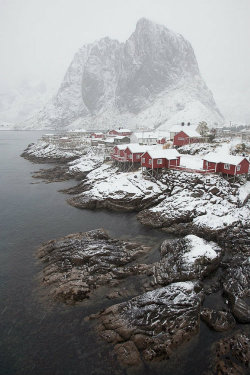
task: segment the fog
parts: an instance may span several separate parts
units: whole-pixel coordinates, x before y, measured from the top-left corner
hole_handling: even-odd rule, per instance
[[[104,0],[0,0],[0,83],[1,91],[12,89],[19,86],[25,82],[44,82],[49,90],[58,87],[74,54],[83,44],[89,43],[106,35],[124,42],[134,30],[137,20],[142,17],[146,17],[154,21],[165,25],[169,28],[181,34],[190,41],[194,49],[202,75],[214,95],[217,104],[223,114],[228,121],[250,122],[250,50],[249,46],[250,32],[250,0],[244,0]]]

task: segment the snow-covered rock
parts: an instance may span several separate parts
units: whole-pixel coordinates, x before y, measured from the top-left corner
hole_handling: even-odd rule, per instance
[[[162,130],[166,130],[174,124],[184,121],[189,121],[196,123],[203,120],[212,125],[223,122],[223,118],[216,106],[211,92],[202,79],[192,47],[189,42],[180,35],[162,26],[143,18],[138,21],[136,29],[124,44],[106,37],[91,44],[85,45],[77,52],[67,71],[63,81],[57,93],[51,101],[34,117],[22,124],[22,128],[65,128],[79,126],[86,128],[102,129],[125,124],[130,128],[134,128],[138,125],[151,128],[158,127]]]
[[[194,235],[188,235],[182,239],[171,241],[164,241],[161,246],[161,258],[160,262],[156,263],[154,267],[154,277],[156,284],[165,285],[175,281],[201,279],[215,269],[218,265],[222,255],[221,248],[215,243],[206,241],[203,239]]]
[[[179,282],[144,294],[122,303],[110,307],[100,313],[98,317],[101,324],[98,328],[101,336],[109,342],[116,344],[114,349],[120,362],[126,365],[139,365],[141,356],[144,360],[167,359],[175,348],[192,338],[199,330],[199,313],[201,300],[196,287],[192,282]]]

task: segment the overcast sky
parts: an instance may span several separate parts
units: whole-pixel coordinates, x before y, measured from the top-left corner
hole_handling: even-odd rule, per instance
[[[43,81],[49,86],[58,87],[74,54],[83,44],[89,43],[106,35],[124,42],[134,30],[137,20],[142,17],[146,17],[154,21],[165,25],[169,28],[181,34],[190,41],[194,49],[202,75],[211,90],[220,109],[228,120],[250,121],[250,0],[0,0],[0,82],[1,88],[18,86],[22,81]]]

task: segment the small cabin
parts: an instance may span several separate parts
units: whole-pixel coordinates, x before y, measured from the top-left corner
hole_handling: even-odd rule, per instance
[[[175,135],[173,139],[173,145],[179,147],[189,144],[194,143],[198,143],[202,141],[203,141],[203,139],[199,133],[195,130],[188,128],[184,129],[186,130],[182,130]]]
[[[247,174],[249,170],[249,159],[248,161],[246,157],[241,156],[227,155],[221,155],[217,153],[210,153],[203,157],[203,169],[206,170],[217,173],[221,173],[229,175],[236,175]]]
[[[177,150],[173,149],[169,149],[165,150],[161,150],[157,150],[147,151],[142,155],[141,162],[141,166],[147,168],[155,169],[164,168],[173,168],[180,165],[180,155]]]
[[[133,133],[132,132],[130,129],[120,128],[118,129],[116,129],[110,130],[108,134],[114,136],[129,136]]]
[[[126,161],[134,163],[141,163],[141,157],[144,152],[145,154],[146,148],[147,147],[142,145],[136,144],[129,144],[125,150],[125,155]]]
[[[111,152],[111,157],[112,159],[117,161],[124,162],[126,161],[125,156],[125,150],[127,147],[127,145],[123,145],[123,144],[121,145],[116,145],[113,149],[112,154]]]
[[[105,135],[101,132],[94,132],[96,133],[92,133],[91,136],[93,138],[97,139],[101,139],[105,137]]]

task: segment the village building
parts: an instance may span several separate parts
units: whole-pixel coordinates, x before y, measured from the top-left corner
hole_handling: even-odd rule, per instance
[[[122,163],[126,161],[125,158],[125,149],[127,148],[127,144],[119,144],[121,145],[116,145],[113,149],[111,154],[111,158],[115,161],[122,162]]]
[[[173,149],[163,149],[159,150],[148,150],[142,155],[141,160],[141,166],[144,168],[149,169],[170,168],[174,167],[179,166],[180,162],[180,155],[177,150]]]
[[[141,158],[142,154],[146,152],[147,148],[145,145],[140,145],[136,143],[137,144],[128,144],[126,148],[124,154],[127,162],[136,163],[141,163]]]
[[[141,145],[155,145],[157,144],[158,136],[159,135],[154,132],[136,132],[131,135],[131,143],[137,143]]]
[[[217,153],[210,153],[203,157],[203,169],[206,170],[217,173],[219,173],[236,176],[235,175],[247,174],[249,171],[249,161],[245,156],[224,155]]]
[[[204,139],[196,130],[186,127],[175,135],[173,139],[173,144],[175,147],[179,147],[193,143],[197,143],[205,141],[204,140]]]
[[[110,130],[108,133],[108,135],[113,136],[130,136],[132,133],[133,132],[129,129],[124,128],[120,128],[118,129]]]
[[[117,144],[129,144],[130,142],[130,138],[127,136],[118,136],[114,137],[114,143]]]
[[[197,131],[197,127],[199,127],[195,125],[191,125],[190,123],[185,124],[183,121],[183,123],[172,126],[169,130],[170,134],[170,140],[172,141],[174,140],[174,136],[180,132],[185,130],[190,129]]]
[[[94,132],[96,133],[92,133],[91,136],[93,138],[97,139],[101,139],[105,137],[105,135],[101,132]]]

